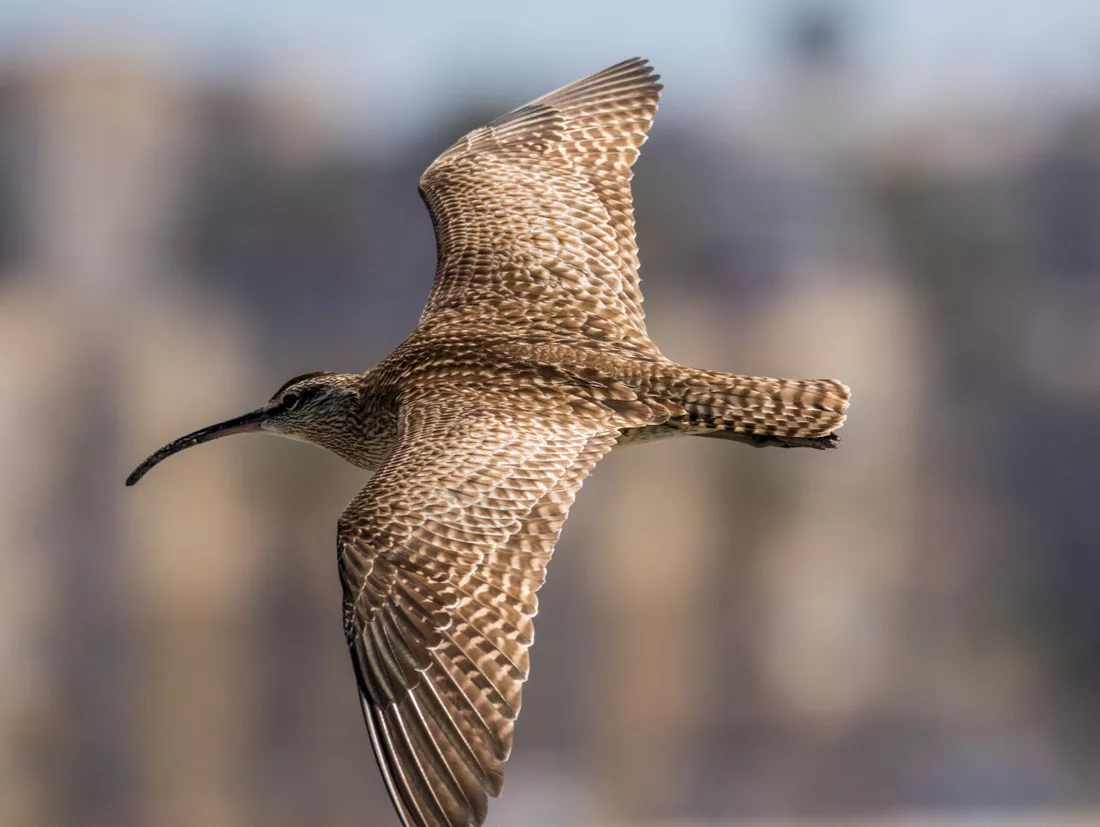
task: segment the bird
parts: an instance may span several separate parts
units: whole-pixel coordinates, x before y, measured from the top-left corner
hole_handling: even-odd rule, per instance
[[[598,461],[616,447],[674,437],[712,437],[759,446],[834,448],[850,402],[850,389],[839,381],[774,379],[691,368],[665,358],[645,330],[631,188],[632,169],[655,116],[662,85],[648,61],[634,57],[550,93],[466,134],[431,163],[418,184],[437,236],[437,268],[424,311],[411,335],[375,367],[358,374],[315,372],[290,378],[261,408],[174,440],[143,461],[125,482],[134,486],[154,465],[184,449],[234,433],[265,432],[324,447],[371,475],[338,520],[337,555],[347,640],[366,726],[384,782],[403,827],[468,827],[485,822],[489,799],[500,795],[530,661],[539,588],[575,495]]]

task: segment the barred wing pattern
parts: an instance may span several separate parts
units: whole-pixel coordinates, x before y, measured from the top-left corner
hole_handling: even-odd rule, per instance
[[[529,665],[537,591],[575,493],[598,460],[613,447],[618,430],[601,433],[594,427],[528,412],[460,410],[433,403],[430,411],[406,410],[396,451],[345,511],[339,523],[339,558],[344,597],[344,620],[367,725],[388,790],[406,827],[480,825],[485,819],[489,796],[498,796]]]
[[[617,345],[639,355],[660,356],[645,330],[630,184],[632,168],[656,111],[661,85],[647,61],[633,58],[549,94],[469,134],[444,153],[424,173],[419,186],[435,225],[439,260],[434,286],[421,321],[421,325],[497,327],[578,340]]]

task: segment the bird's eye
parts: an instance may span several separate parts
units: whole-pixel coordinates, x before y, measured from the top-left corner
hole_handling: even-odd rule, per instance
[[[293,411],[299,407],[303,398],[303,394],[298,391],[289,391],[282,396],[281,405],[284,410]]]

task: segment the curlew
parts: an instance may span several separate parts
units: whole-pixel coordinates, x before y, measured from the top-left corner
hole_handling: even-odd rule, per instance
[[[427,305],[414,332],[383,362],[361,374],[312,373],[290,379],[260,409],[182,437],[152,454],[126,481],[132,486],[154,465],[180,450],[229,434],[262,431],[317,444],[373,474],[338,520],[338,563],[343,593],[343,621],[367,728],[388,791],[404,827],[454,827],[483,824],[490,797],[499,796],[528,669],[538,591],[575,493],[603,455],[619,445],[661,438],[699,435],[763,446],[833,448],[848,405],[849,389],[838,381],[758,378],[696,369],[666,360],[645,331],[630,185],[631,169],[655,115],[661,86],[648,62],[633,58],[549,94],[467,134],[430,165],[419,183],[437,238],[438,265]]]

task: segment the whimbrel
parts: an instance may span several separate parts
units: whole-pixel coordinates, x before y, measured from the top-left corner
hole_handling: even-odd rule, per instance
[[[678,436],[705,436],[764,446],[833,448],[848,405],[849,389],[838,381],[758,378],[694,369],[665,359],[645,331],[630,183],[632,167],[657,109],[659,78],[644,60],[633,58],[549,94],[467,134],[429,166],[419,184],[435,228],[439,258],[433,286],[416,330],[384,361],[362,374],[312,373],[289,380],[259,409],[183,437],[154,452],[126,481],[133,486],[151,467],[180,450],[229,434],[259,430],[315,443],[374,474],[338,521],[338,562],[343,591],[343,620],[366,724],[386,786],[404,827],[455,827],[483,824],[490,796],[499,795],[529,665],[537,593],[575,493],[601,457],[617,445]]]

